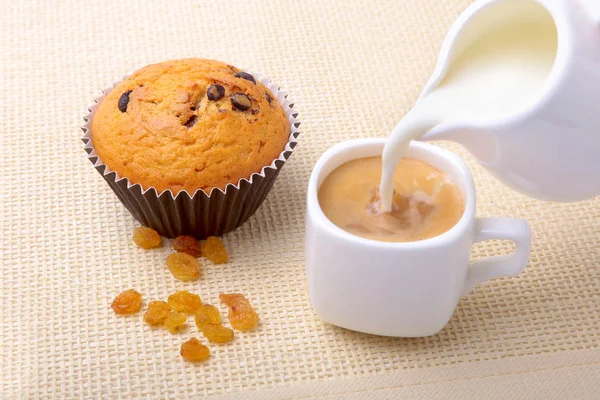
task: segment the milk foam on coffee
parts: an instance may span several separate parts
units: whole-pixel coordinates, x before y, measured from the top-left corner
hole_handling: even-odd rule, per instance
[[[353,160],[340,166],[325,178],[319,189],[318,195],[319,205],[329,220],[342,229],[355,235],[374,240],[392,242],[407,242],[421,240],[437,236],[451,229],[460,219],[464,212],[464,201],[460,189],[453,183],[448,180],[445,173],[422,161],[410,158],[403,158],[398,165],[393,182],[395,191],[392,212],[387,213],[381,212],[379,192],[378,188],[381,177],[381,157],[369,157]]]
[[[524,109],[539,98],[555,60],[557,45],[557,31],[551,16],[540,7],[540,15],[536,20],[529,23],[512,23],[483,34],[452,60],[448,71],[439,86],[421,99],[393,130],[383,152],[383,171],[380,189],[382,196],[382,211],[389,212],[392,206],[393,187],[392,183],[396,166],[407,150],[410,141],[419,137],[438,124],[456,121],[474,121],[483,119],[487,120],[510,115]]]

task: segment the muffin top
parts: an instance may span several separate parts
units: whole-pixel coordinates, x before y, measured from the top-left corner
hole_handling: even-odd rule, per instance
[[[288,141],[290,126],[283,108],[267,87],[252,76],[230,65],[218,61],[202,59],[182,59],[163,62],[143,67],[118,85],[103,99],[94,116],[91,127],[91,137],[100,160],[115,172],[146,189],[153,187],[159,192],[169,189],[175,194],[184,189],[192,194],[199,188],[209,193],[212,188],[224,188],[229,183],[237,184],[241,178],[249,178],[252,173],[258,172],[279,156]]]

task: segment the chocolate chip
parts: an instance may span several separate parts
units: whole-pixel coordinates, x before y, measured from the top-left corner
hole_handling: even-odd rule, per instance
[[[270,103],[271,103],[272,100],[269,94],[267,93],[265,93],[265,97],[269,104]]]
[[[185,125],[188,129],[194,126],[196,122],[197,118],[197,116],[196,115],[192,115],[189,119],[185,124]]]
[[[225,92],[225,88],[222,85],[218,84],[214,84],[209,87],[207,91],[207,95],[208,99],[212,101],[216,101],[220,99],[224,96]]]
[[[249,109],[252,105],[252,103],[249,97],[243,93],[235,93],[231,98],[231,103],[232,101],[233,108],[243,111],[245,111]]]
[[[235,77],[241,78],[252,82],[256,85],[256,81],[254,77],[250,74],[242,71],[235,74]]]
[[[132,91],[133,90],[129,90],[129,91],[124,92],[121,96],[118,101],[118,109],[123,113],[127,111],[128,104],[130,99],[129,96]]]

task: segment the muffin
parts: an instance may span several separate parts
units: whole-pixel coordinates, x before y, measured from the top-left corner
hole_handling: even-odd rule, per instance
[[[279,170],[294,148],[299,123],[289,101],[277,87],[235,67],[218,61],[202,59],[181,59],[145,66],[119,83],[100,100],[84,128],[86,148],[92,161],[124,204],[138,220],[171,238],[183,234],[191,234],[199,238],[226,233],[243,223],[258,207],[270,189]]]

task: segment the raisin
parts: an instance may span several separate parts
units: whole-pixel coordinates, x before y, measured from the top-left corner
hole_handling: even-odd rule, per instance
[[[202,247],[202,254],[209,260],[216,264],[219,264],[228,262],[228,253],[222,242],[216,237],[210,235]]]
[[[222,85],[218,84],[215,84],[208,87],[207,92],[207,96],[209,100],[213,101],[217,101],[221,99],[225,94],[225,89]]]
[[[141,294],[133,289],[130,289],[123,292],[116,296],[111,305],[111,307],[115,313],[120,314],[131,314],[137,312],[141,307],[142,298]]]
[[[200,242],[192,236],[184,235],[178,237],[172,241],[171,245],[173,249],[178,252],[186,253],[196,258],[201,256],[201,247]]]
[[[217,325],[221,323],[221,319],[219,311],[216,307],[208,304],[205,304],[197,310],[195,314],[195,322],[197,327],[201,331],[208,325]]]
[[[179,291],[169,296],[168,303],[175,311],[182,312],[189,314],[195,313],[202,305],[201,298],[197,295],[189,292],[185,290]]]
[[[196,259],[188,254],[179,252],[168,255],[166,263],[170,271],[175,278],[182,281],[198,280],[200,273],[200,265]]]
[[[146,227],[139,227],[134,231],[133,236],[133,240],[135,244],[147,250],[148,249],[159,247],[161,246],[161,238],[159,234],[154,230],[150,228]]]
[[[130,99],[129,96],[132,91],[133,90],[129,90],[129,91],[124,92],[120,97],[118,101],[118,109],[123,113],[127,111],[128,104]]]
[[[272,100],[271,96],[267,93],[265,93],[265,97],[269,104],[273,101]]]
[[[249,301],[241,294],[236,293],[232,294],[220,294],[219,299],[229,307],[228,318],[232,327],[241,331],[249,331],[254,329],[258,324],[259,318]]]
[[[165,328],[171,333],[177,333],[181,331],[186,327],[187,321],[187,315],[183,313],[176,312],[171,314],[165,319],[164,324]]]
[[[202,344],[197,338],[192,338],[181,345],[180,355],[187,361],[195,362],[204,361],[210,357],[210,352],[209,348]]]
[[[235,93],[231,98],[231,100],[233,108],[241,111],[245,111],[249,109],[252,105],[252,103],[250,99],[246,94],[242,93]]]
[[[237,73],[236,72],[235,77],[236,77],[247,80],[256,84],[256,81],[254,77],[250,74],[246,72],[241,71]]]
[[[170,305],[163,301],[153,301],[148,304],[148,308],[144,316],[144,321],[150,325],[155,325],[162,324],[167,318],[170,315],[171,311]]]
[[[234,331],[221,325],[215,325],[211,324],[205,326],[203,330],[203,334],[210,342],[219,343],[226,343],[232,341],[234,337]]]

